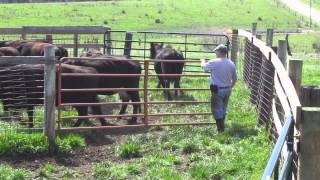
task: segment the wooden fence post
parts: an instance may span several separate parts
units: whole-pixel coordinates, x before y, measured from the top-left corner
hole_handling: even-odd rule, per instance
[[[298,168],[298,179],[303,180],[315,180],[319,179],[320,175],[320,170],[319,172],[320,166],[320,143],[319,139],[320,135],[320,123],[319,119],[320,115],[320,108],[312,107],[302,108],[302,112],[301,116],[302,122],[300,126],[300,130],[301,134],[300,139],[300,151],[298,159],[299,159]]]
[[[238,51],[239,46],[238,31],[239,30],[236,29],[232,30],[231,45],[231,60],[235,63],[233,64],[237,65],[237,61]]]
[[[285,40],[279,40],[278,43],[278,47],[277,54],[282,63],[285,68],[287,68],[287,41]]]
[[[271,47],[273,42],[273,29],[267,29],[266,44],[266,45]]]
[[[55,140],[55,102],[56,94],[55,81],[56,77],[55,60],[55,47],[53,46],[47,46],[44,51],[44,55],[46,59],[46,63],[44,69],[44,92],[45,90],[44,99],[44,122],[45,120],[44,128],[45,134],[49,143],[49,151],[50,153],[54,153],[56,149]]]
[[[256,36],[257,32],[257,23],[255,22],[253,23],[252,24],[252,28],[251,32],[253,36]]]
[[[133,34],[130,32],[126,32],[125,40],[124,51],[124,55],[128,57],[129,58],[131,53],[132,37]]]
[[[73,55],[75,57],[79,56],[78,55],[78,34],[75,33],[74,36],[74,45],[73,52],[74,50]]]
[[[302,72],[302,64],[303,64],[302,60],[289,60],[288,63],[288,74],[294,86],[298,96],[300,97],[301,82]],[[294,154],[293,159],[294,162],[292,163],[290,168],[292,169],[288,172],[291,172],[293,169],[293,172],[297,172],[298,170],[298,157],[299,157],[296,153],[298,149],[297,148],[298,142],[297,144],[296,142],[294,146],[294,139],[292,137],[292,146],[293,146],[297,147],[295,149],[296,152],[292,153]],[[297,108],[296,112],[292,112],[300,115],[297,116],[300,117],[301,117],[301,107],[297,107]],[[300,120],[296,119],[296,127],[299,128],[301,127],[300,122]],[[294,134],[299,134],[292,128],[292,130]],[[287,51],[287,47],[286,46],[282,48],[286,48],[286,52]],[[284,43],[287,44],[287,43],[288,42]]]
[[[288,73],[291,80],[299,97],[300,97],[301,82],[302,76],[302,70],[303,60],[293,59],[289,61],[288,68]]]

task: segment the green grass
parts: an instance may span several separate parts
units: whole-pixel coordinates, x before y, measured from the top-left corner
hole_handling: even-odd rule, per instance
[[[181,0],[177,1],[171,0],[158,1],[140,0],[124,0],[122,1],[76,3],[60,3],[38,4],[0,4],[0,16],[2,20],[0,23],[0,27],[19,27],[25,25],[44,25],[48,26],[52,25],[56,26],[63,25],[101,25],[108,26],[114,29],[134,29],[179,30],[198,31],[200,30],[221,27],[226,28],[249,27],[252,22],[259,22],[259,27],[296,28],[298,17],[273,1],[259,0],[235,0],[231,1],[219,0],[209,0],[195,1]]]
[[[0,132],[0,155],[35,155],[44,154],[48,153],[48,143],[45,137],[42,133],[24,134],[13,132]],[[59,153],[70,153],[74,150],[85,146],[84,139],[78,135],[69,134],[65,136],[58,136],[56,140],[57,145]]]
[[[116,151],[119,157],[126,158],[141,157],[141,147],[138,143],[133,140],[129,141],[127,141],[118,145],[117,144]]]
[[[26,171],[22,169],[15,169],[7,165],[1,164],[0,165],[0,179],[5,180],[20,180],[27,179],[28,174],[27,171]]]
[[[320,86],[320,70],[319,72],[320,64],[320,57],[319,50],[315,49],[314,50],[313,44],[316,43],[320,43],[320,37],[319,35],[311,34],[296,34],[294,35],[289,35],[289,44],[293,55],[289,58],[292,59],[299,59],[303,60],[302,79],[302,85],[307,85]],[[273,46],[278,46],[278,40],[283,40],[285,39],[285,35],[275,35],[273,41]],[[265,37],[263,37],[263,40],[265,40]]]
[[[301,0],[307,5],[310,6],[310,1],[311,1],[311,5],[313,9],[314,8],[320,10],[320,2],[317,0]]]

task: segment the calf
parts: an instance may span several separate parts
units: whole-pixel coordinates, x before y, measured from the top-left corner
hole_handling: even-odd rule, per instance
[[[183,54],[179,51],[169,47],[163,48],[163,44],[151,43],[150,54],[150,58],[153,59],[165,60],[168,61],[168,62],[155,62],[154,65],[155,72],[159,75],[164,74],[182,74],[184,65],[184,59]],[[158,76],[159,81],[158,86],[159,89],[160,85],[164,88],[170,88],[170,83],[173,82],[174,84],[174,88],[180,88],[180,76],[172,77],[168,77]],[[172,100],[172,98],[168,90],[163,91],[167,96],[168,100]],[[181,63],[177,62],[169,62],[171,60],[181,60]],[[179,90],[175,90],[175,95],[179,94]]]

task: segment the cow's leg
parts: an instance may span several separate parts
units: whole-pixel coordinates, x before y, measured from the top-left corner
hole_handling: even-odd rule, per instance
[[[172,99],[169,89],[170,87],[170,82],[171,81],[167,80],[165,82],[165,88],[166,88],[168,89],[164,91],[166,95],[168,100],[171,101]]]
[[[28,119],[29,123],[27,124],[29,124],[29,128],[33,128],[34,127],[33,118],[34,113],[33,108],[33,106],[28,106],[27,109]]]
[[[132,102],[140,102],[139,92],[137,91],[129,91],[131,92],[127,92]],[[137,114],[141,112],[140,109],[141,111],[141,104],[133,104],[133,114]],[[137,116],[132,116],[131,120],[128,121],[128,124],[137,124]]]
[[[125,92],[120,92],[119,94],[120,98],[122,101],[123,102],[129,102],[129,98],[130,99],[128,94]],[[119,115],[124,114],[125,114],[128,104],[122,104],[121,107],[119,114]],[[121,117],[119,117],[116,119],[120,120],[123,118]]]
[[[158,88],[160,88],[160,85],[163,89],[165,86],[165,81],[163,77],[158,76],[159,81],[157,87]]]
[[[96,115],[101,115],[102,114],[101,107],[99,106],[92,106],[93,113]],[[99,120],[101,124],[101,126],[107,126],[110,125],[108,126],[113,125],[108,123],[107,123],[105,119],[103,118],[99,118]]]
[[[84,106],[77,106],[79,107],[75,107],[78,113],[78,116],[87,116],[88,114],[88,107]],[[76,127],[80,126],[83,121],[83,119],[78,119],[76,123],[75,122],[74,127]]]
[[[179,88],[179,90],[175,90],[175,95],[178,96],[184,93],[183,92],[180,88],[181,88],[180,85],[180,77],[177,77],[174,81],[174,88]]]

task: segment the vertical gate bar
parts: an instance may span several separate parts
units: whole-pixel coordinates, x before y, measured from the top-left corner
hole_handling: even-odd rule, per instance
[[[291,121],[291,122],[287,138],[287,145],[288,151],[293,153],[294,147],[293,148],[294,144],[294,121]],[[287,180],[291,180],[292,179],[293,163],[293,157],[291,161],[291,162],[288,163],[289,168],[288,169],[288,173],[286,178]]]
[[[57,78],[58,76],[57,92],[58,90],[57,95],[57,99],[58,103],[57,101],[58,105],[57,103],[58,113],[58,129],[62,128],[61,127],[61,63],[59,63],[58,71],[58,75]]]
[[[148,125],[148,78],[149,72],[148,74],[149,64],[149,60],[145,60],[144,63],[144,72],[145,70],[144,75],[144,123],[147,127]]]
[[[279,160],[278,158],[274,171],[274,180],[278,180],[279,176]]]
[[[133,34],[131,32],[126,32],[125,37],[124,53],[123,55],[128,57],[129,59],[131,55],[132,40],[133,36]]]
[[[111,56],[112,50],[112,42],[111,35],[111,31],[108,30],[106,35],[107,37],[106,36],[107,40],[106,38],[107,43],[106,46],[107,54],[110,54]]]
[[[185,57],[183,58],[187,59],[187,34],[185,34],[185,44],[184,42],[185,47],[185,51],[184,54],[185,52]]]
[[[146,58],[146,32],[144,32],[144,61]]]
[[[74,36],[74,49],[73,56],[76,57],[78,56],[78,34],[75,33]]]

